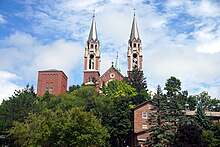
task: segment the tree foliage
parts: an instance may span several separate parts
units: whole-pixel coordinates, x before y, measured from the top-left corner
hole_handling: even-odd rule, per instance
[[[89,112],[85,112],[79,108],[73,108],[68,111],[64,111],[60,110],[53,111],[49,109],[45,109],[40,115],[32,114],[29,115],[28,119],[25,120],[25,122],[14,122],[14,126],[10,130],[10,134],[17,138],[17,143],[22,146],[37,146],[39,145],[47,147],[52,146],[104,146],[109,135],[106,128],[102,126],[100,120],[96,118],[93,114]]]
[[[209,130],[205,130],[203,131],[203,135],[205,139],[205,140],[207,143],[209,147],[215,147],[220,146],[220,122],[219,122],[215,124],[214,124],[212,128]]]
[[[174,138],[174,140],[171,146],[176,147],[203,147],[207,146],[204,141],[204,139],[202,135],[202,130],[197,127],[196,125],[186,124],[184,125],[180,125],[182,126],[178,127],[177,132]]]
[[[112,146],[116,146],[118,147],[123,146],[126,141],[127,136],[131,134],[132,130],[132,124],[133,120],[132,113],[132,109],[134,106],[134,99],[137,94],[136,90],[132,87],[124,82],[115,80],[108,83],[108,84],[105,88],[104,86],[103,96],[111,100],[111,103],[110,103],[106,105],[111,105],[110,113],[106,114],[108,116],[101,119],[107,124],[105,124],[108,128],[109,132],[111,135],[111,144]]]
[[[146,138],[149,143],[149,146],[155,146],[159,147],[162,146],[169,145],[175,133],[175,126],[170,125],[167,120],[167,115],[166,111],[167,107],[167,101],[164,95],[162,93],[161,88],[158,84],[157,91],[157,92],[153,99],[153,105],[154,111],[152,112],[148,121],[150,126],[151,126],[146,132],[150,133],[149,137]]]
[[[35,110],[35,103],[36,95],[35,95],[33,86],[30,87],[28,84],[24,89],[20,90],[15,90],[14,95],[13,95],[7,100],[3,100],[2,104],[0,106],[0,132],[4,132],[9,129],[12,125],[13,121],[24,121],[24,119],[29,115],[27,114]]]
[[[167,95],[168,97],[172,97],[176,95],[180,92],[181,88],[181,84],[180,80],[175,77],[171,76],[168,80],[167,78],[167,82],[165,84],[165,88],[163,89],[167,90]]]
[[[193,118],[194,118],[194,120],[199,127],[200,128],[204,130],[207,130],[211,128],[212,127],[212,123],[210,119],[207,117],[206,116],[204,110],[204,109],[201,104],[199,105],[198,105],[195,115]]]

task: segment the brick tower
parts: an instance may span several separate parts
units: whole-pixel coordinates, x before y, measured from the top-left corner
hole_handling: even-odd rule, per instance
[[[53,70],[38,71],[38,78],[37,95],[39,96],[43,96],[47,90],[50,94],[56,95],[63,94],[67,93],[66,92],[67,88],[67,80],[68,78],[63,71],[57,70],[51,69]]]
[[[93,15],[93,18],[91,27],[90,32],[86,45],[85,49],[84,62],[84,78],[83,83],[86,85],[95,85],[98,80],[100,77],[100,55],[99,42],[97,34],[95,18],[95,15]]]
[[[131,31],[130,37],[128,41],[128,50],[127,54],[128,60],[128,76],[129,76],[131,72],[135,69],[139,69],[137,70],[142,71],[142,59],[143,55],[142,50],[142,45],[138,30],[137,23],[135,15],[135,12],[134,14],[133,21]]]

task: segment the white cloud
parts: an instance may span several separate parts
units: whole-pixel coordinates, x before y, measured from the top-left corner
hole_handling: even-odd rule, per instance
[[[12,96],[14,91],[16,90],[14,89],[18,90],[22,88],[13,81],[15,81],[19,79],[20,79],[16,74],[5,71],[0,71],[0,88],[1,86],[0,91],[0,105],[3,99],[6,100],[11,96]]]
[[[220,10],[219,5],[215,4],[217,3],[212,3],[212,1],[210,0],[202,0],[200,1],[195,1],[197,2],[190,1],[192,2],[187,2],[188,6],[188,9],[189,13],[190,13],[195,16],[208,17],[215,17],[220,16]]]
[[[133,8],[136,7],[136,14],[140,36],[143,44],[144,60],[143,64],[144,72],[148,82],[149,87],[156,88],[157,84],[163,85],[170,76],[175,76],[182,81],[183,89],[199,92],[203,90],[210,90],[211,94],[219,97],[220,93],[215,83],[215,79],[220,79],[218,64],[220,61],[219,48],[220,36],[219,3],[215,3],[207,0],[197,1],[184,0],[161,2],[151,1],[147,3],[141,0],[127,1],[118,0],[104,1],[96,0],[79,2],[74,0],[66,0],[62,1],[42,1],[35,5],[35,1],[25,1],[26,10],[16,14],[21,18],[32,21],[31,26],[32,30],[28,30],[32,35],[27,33],[17,32],[0,41],[0,70],[7,70],[17,74],[33,81],[37,81],[37,70],[42,70],[52,68],[57,68],[62,69],[67,73],[69,77],[74,77],[83,71],[79,71],[79,66],[83,67],[83,60],[84,46],[88,37],[92,16],[92,10],[96,8],[96,17],[98,36],[100,40],[101,52],[101,74],[111,66],[111,62],[115,60],[117,51],[119,51],[119,55],[122,65],[121,64],[122,73],[126,75],[127,69],[127,42],[129,38],[133,14]],[[45,35],[48,37],[49,43],[42,43],[41,37]],[[207,89],[202,83],[210,85]],[[76,41],[66,41],[64,38],[70,39]],[[38,36],[40,33],[40,37],[34,37],[32,36]]]
[[[7,22],[3,15],[0,14],[0,25],[3,24],[7,23]]]
[[[69,76],[73,69],[77,69],[83,65],[82,61],[83,55],[84,48],[79,44],[74,42],[62,40],[56,40],[50,43],[43,44],[38,40],[34,38],[30,35],[22,32],[16,32],[8,37],[0,41],[1,45],[0,50],[0,70],[7,70],[15,73],[19,76],[25,79],[24,84],[30,83],[36,86],[37,76],[37,71],[41,70],[50,69],[59,69],[64,71],[70,78],[70,80],[77,79],[76,77],[73,78]]]

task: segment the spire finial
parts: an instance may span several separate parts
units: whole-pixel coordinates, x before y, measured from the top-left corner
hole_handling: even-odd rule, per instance
[[[134,7],[133,11],[134,9],[134,15],[135,17],[135,13],[136,9]]]
[[[93,9],[93,19],[95,16],[95,9]]]
[[[93,16],[92,23],[89,36],[88,40],[96,40],[97,39],[98,40],[97,32],[96,27],[95,17],[94,19],[95,15],[95,10],[93,10]]]

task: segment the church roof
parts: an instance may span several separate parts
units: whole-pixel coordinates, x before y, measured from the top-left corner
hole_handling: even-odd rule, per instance
[[[119,72],[121,71],[118,71],[113,65],[99,78],[101,78],[105,75],[112,69],[122,77],[124,78],[124,76]]]
[[[93,40],[98,40],[97,31],[96,26],[95,15],[93,15],[93,18],[91,27],[89,36],[88,41]]]
[[[138,26],[137,28],[137,23],[136,19],[135,14],[134,14],[132,26],[130,37],[130,40],[136,39],[140,39],[139,35]]]

